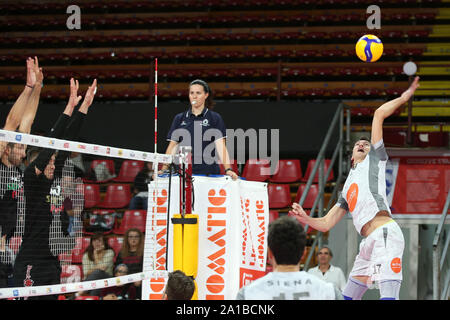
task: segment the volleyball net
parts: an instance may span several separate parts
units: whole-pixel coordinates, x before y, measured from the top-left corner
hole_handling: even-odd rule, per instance
[[[170,198],[163,186],[171,181],[173,174],[163,176],[153,175],[153,170],[172,163],[173,157],[169,155],[132,150],[0,130],[2,161],[0,168],[0,269],[0,299],[28,298],[32,297],[49,298],[102,297],[108,288],[117,287],[135,286],[136,299],[141,297],[141,282],[151,278],[158,279],[167,279],[166,261],[161,259],[161,250],[166,251],[167,239],[158,239],[158,224],[167,223],[167,209],[163,211],[157,209],[159,200]],[[125,274],[118,268],[124,265],[128,266]],[[147,189],[151,180],[151,189]]]

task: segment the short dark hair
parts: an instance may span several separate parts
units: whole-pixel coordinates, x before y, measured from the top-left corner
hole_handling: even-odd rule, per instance
[[[283,216],[269,224],[268,239],[268,245],[278,265],[295,265],[299,263],[303,254],[306,242],[306,235],[302,226],[294,217],[287,216]]]
[[[189,89],[192,85],[201,85],[206,93],[208,93],[208,96],[205,102],[205,106],[209,109],[213,109],[215,103],[213,100],[213,93],[210,87],[207,83],[206,81],[199,79],[195,79],[197,80],[193,80],[189,85]]]
[[[168,300],[190,300],[194,293],[195,289],[195,285],[193,279],[180,270],[177,270],[170,273],[168,279],[165,292]]]
[[[362,140],[366,141],[371,142],[370,138],[366,136],[360,136],[359,139],[354,142],[355,145],[357,141],[361,141]]]

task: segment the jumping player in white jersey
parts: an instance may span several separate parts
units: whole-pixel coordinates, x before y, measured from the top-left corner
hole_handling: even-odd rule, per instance
[[[388,158],[382,138],[384,120],[410,99],[419,85],[419,77],[416,77],[411,85],[400,97],[385,103],[376,110],[373,117],[370,142],[367,138],[362,138],[354,144],[352,156],[352,166],[336,205],[324,216],[319,218],[310,218],[298,203],[294,203],[289,214],[297,218],[301,223],[310,225],[314,229],[325,232],[334,227],[344,216],[349,211],[352,217],[354,225],[358,233],[364,237],[360,244],[359,253],[356,258],[343,294],[346,300],[360,300],[368,288],[374,286],[379,287],[381,300],[398,300],[402,277],[402,258],[404,247],[404,239],[400,228],[392,217],[386,195],[385,169]]]
[[[303,255],[306,239],[305,233],[301,224],[292,217],[284,216],[270,223],[268,234],[269,258],[273,266],[274,271],[252,282],[248,285],[241,288],[236,297],[237,300],[343,300],[342,295],[334,286],[332,283],[328,283],[311,274],[304,271],[300,271],[300,262]]]

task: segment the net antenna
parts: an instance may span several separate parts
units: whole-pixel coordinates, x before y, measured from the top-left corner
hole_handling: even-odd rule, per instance
[[[159,59],[155,58],[154,65],[154,73],[155,71],[154,78],[154,129],[155,127],[154,136],[154,153],[157,153],[157,138],[158,140],[157,133],[157,114],[158,116],[157,108],[158,84],[158,79],[157,75],[158,67],[158,60]],[[158,166],[157,168],[157,164],[153,163],[153,166],[154,172],[157,172]]]

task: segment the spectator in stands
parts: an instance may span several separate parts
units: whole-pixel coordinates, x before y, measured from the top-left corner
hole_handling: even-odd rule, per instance
[[[139,229],[135,228],[129,228],[125,233],[122,248],[119,253],[116,259],[116,266],[120,264],[127,264],[129,274],[138,273],[143,272],[143,263],[144,241],[144,235]],[[141,295],[141,281],[133,283],[137,289],[137,298],[140,299]]]
[[[85,176],[86,170],[82,154],[77,152],[71,152],[70,155],[70,159],[74,165],[75,177],[79,177],[81,178]]]
[[[333,283],[337,289],[338,289],[342,292],[346,284],[346,279],[343,272],[339,267],[331,265],[330,262],[333,256],[332,251],[327,247],[322,247],[318,253],[318,266],[315,267],[308,270],[308,273],[312,274],[323,280],[327,282]]]
[[[22,238],[22,242],[14,264],[14,278],[15,286],[35,286],[56,284],[60,282],[61,267],[57,257],[51,251],[49,243],[50,226],[53,220],[51,197],[59,191],[52,189],[55,176],[59,170],[59,163],[65,163],[58,152],[58,158],[53,149],[43,149],[37,155],[35,159],[30,159],[30,163],[25,170],[23,180],[26,203],[24,232]],[[49,138],[64,138],[77,134],[93,101],[96,88],[96,79],[88,89],[83,102],[76,114],[72,118],[72,113],[82,97],[77,95],[78,83],[71,78],[70,97],[65,109],[49,133]],[[57,296],[42,296],[35,299],[57,299]]]
[[[104,300],[134,300],[136,297],[136,287],[131,283],[125,283],[127,284],[103,288],[101,292],[100,297]],[[123,276],[128,274],[128,268],[126,264],[120,264],[115,267],[114,277],[118,277]]]
[[[146,162],[143,169],[136,175],[134,182],[133,191],[134,195],[129,204],[129,209],[134,210],[147,210],[148,198],[148,184],[152,180],[153,172],[152,166],[152,162]]]
[[[195,291],[195,284],[193,279],[180,270],[177,270],[169,273],[168,280],[164,292],[163,296],[163,300],[191,300],[193,295]]]
[[[224,165],[226,175],[231,176],[235,181],[239,176],[231,169],[231,164],[225,142],[226,134],[226,129],[225,124],[221,116],[216,112],[212,111],[214,104],[212,91],[208,84],[202,80],[193,80],[189,86],[189,98],[191,106],[187,111],[177,114],[173,121],[167,137],[169,144],[166,150],[166,154],[175,154],[178,146],[192,146],[192,152],[193,174],[216,175],[220,175],[220,167],[217,161],[216,152],[220,160]],[[168,165],[164,165],[159,173],[168,169]],[[214,149],[208,146],[214,142]],[[200,136],[197,132],[201,132]]]
[[[294,218],[287,216],[283,216],[274,221],[269,224],[268,237],[268,256],[273,267],[273,271],[264,276],[241,288],[237,295],[237,300],[286,300],[298,299],[305,300],[327,300],[342,299],[342,295],[331,283],[327,283],[308,273],[300,270],[300,263],[306,242],[306,235],[300,223]]]
[[[111,277],[113,273],[114,263],[114,258],[115,254],[113,249],[108,245],[108,241],[104,235],[104,234],[100,232],[95,232],[91,237],[91,241],[86,249],[85,253],[83,255],[83,261],[82,259],[84,280],[95,280],[107,278]]]

